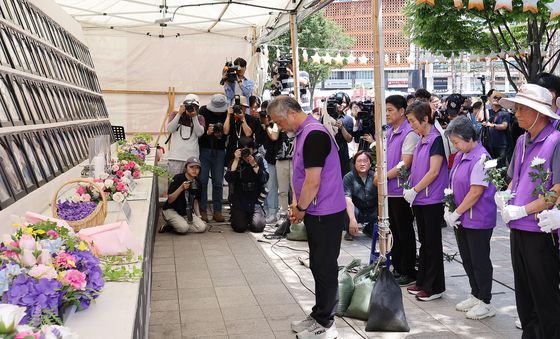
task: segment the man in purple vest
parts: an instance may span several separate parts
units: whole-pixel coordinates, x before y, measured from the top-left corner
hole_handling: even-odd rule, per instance
[[[557,234],[546,234],[538,225],[537,213],[553,207],[554,201],[546,201],[541,194],[536,198],[532,192],[540,182],[533,182],[529,174],[536,171],[531,167],[531,163],[542,162],[545,171],[552,174],[544,185],[546,190],[553,190],[560,194],[560,132],[555,130],[551,121],[560,119],[551,109],[552,95],[546,88],[531,83],[521,87],[515,98],[504,98],[499,101],[504,108],[514,109],[520,127],[528,131],[518,139],[508,172],[512,180],[508,187],[511,193],[497,192],[495,198],[503,219],[511,229],[510,239],[517,309],[523,329],[523,338],[560,338],[560,263],[557,246],[558,240]]]
[[[387,156],[388,204],[390,228],[393,235],[394,242],[391,252],[395,275],[400,286],[407,286],[415,282],[417,272],[415,268],[416,258],[416,240],[413,225],[414,218],[410,205],[403,197],[403,187],[405,183],[398,176],[398,166],[402,162],[407,169],[411,167],[414,151],[420,138],[414,131],[407,121],[405,113],[407,106],[406,99],[400,95],[394,95],[386,97],[386,109],[387,123],[392,125],[387,134]]]
[[[297,223],[303,220],[306,227],[310,254],[310,266],[315,282],[316,302],[311,314],[304,320],[292,322],[291,327],[299,339],[324,338],[332,339],[338,336],[334,320],[334,316],[338,301],[338,265],[337,260],[339,253],[346,205],[340,169],[340,163],[335,142],[323,125],[303,111],[295,99],[285,96],[279,96],[269,104],[267,111],[271,117],[283,131],[296,134],[295,147],[292,160],[293,164],[293,197],[290,209],[290,218],[292,222]]]

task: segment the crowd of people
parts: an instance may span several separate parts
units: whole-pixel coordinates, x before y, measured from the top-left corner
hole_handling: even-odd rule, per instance
[[[421,88],[410,96],[392,95],[385,98],[387,123],[387,172],[389,223],[394,242],[391,253],[394,276],[399,284],[421,301],[437,300],[446,291],[442,247],[442,226],[454,227],[462,260],[471,288],[470,296],[455,306],[470,319],[484,319],[497,313],[491,303],[492,287],[491,239],[498,212],[511,231],[511,250],[517,308],[524,335],[537,338],[560,338],[560,264],[557,229],[560,225],[560,211],[554,207],[560,190],[560,136],[556,100],[560,91],[560,78],[543,73],[535,84],[523,85],[515,97],[509,98],[495,90],[488,93],[488,105],[455,93],[443,99]],[[300,338],[331,337],[336,334],[334,316],[337,300],[337,259],[343,234],[346,242],[361,233],[370,237],[377,232],[377,176],[374,169],[374,132],[368,119],[368,103],[352,102],[345,93],[336,93],[322,108],[311,111],[305,92],[301,92],[300,102],[294,99],[292,74],[288,63],[287,75],[276,74],[277,92],[270,103],[252,95],[254,84],[244,76],[246,62],[240,58],[235,60],[236,78],[232,81],[224,73],[224,94],[214,94],[207,105],[201,105],[195,95],[189,94],[168,122],[171,144],[169,171],[173,175],[163,213],[166,223],[161,230],[172,229],[177,233],[204,232],[210,217],[216,222],[223,222],[224,178],[228,186],[227,200],[231,207],[230,222],[234,232],[262,232],[265,226],[287,218],[294,223],[304,222],[308,234],[311,268],[316,284],[316,304],[310,316],[291,325]],[[489,178],[485,162],[495,158],[498,167],[505,167],[511,181],[506,189],[498,190]],[[539,165],[549,174],[541,183],[535,181],[532,173],[536,159],[543,159]],[[446,188],[453,190],[452,205],[443,202]],[[303,89],[308,82],[308,76],[303,72],[298,75]],[[210,178],[212,182],[211,214],[207,193]],[[421,245],[417,252],[416,237]]]

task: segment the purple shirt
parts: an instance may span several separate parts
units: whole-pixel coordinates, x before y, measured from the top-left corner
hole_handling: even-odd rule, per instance
[[[312,131],[321,131],[327,134],[331,142],[331,147],[330,152],[325,160],[325,164],[321,171],[319,191],[307,209],[307,214],[318,216],[334,214],[343,211],[346,207],[345,195],[341,175],[340,162],[335,141],[330,135],[324,126],[315,119],[311,114],[306,119],[300,126],[296,134],[295,149],[292,160],[293,164],[293,185],[296,196],[299,201],[306,175],[305,171],[303,155],[303,148],[306,137]]]
[[[387,168],[390,169],[394,168],[401,160],[402,156],[402,146],[408,134],[414,132],[406,119],[395,132],[392,127],[387,134]],[[403,182],[397,177],[388,180],[388,196],[403,196],[403,187],[402,189]]]
[[[531,194],[538,183],[532,183],[529,173],[534,171],[530,166],[532,160],[536,157],[548,160],[544,164],[544,169],[548,171],[553,172],[552,166],[560,166],[557,164],[552,164],[552,156],[557,145],[560,141],[560,132],[554,129],[553,123],[549,123],[536,137],[532,143],[526,144],[525,139],[529,137],[528,132],[518,138],[515,149],[515,156],[512,168],[513,172],[511,187],[515,197],[509,203],[510,205],[523,206],[531,202],[537,198]],[[510,228],[533,232],[541,232],[536,215],[534,213],[523,218],[508,222]],[[545,184],[545,189],[548,190],[553,186],[551,177]]]
[[[435,126],[432,126],[429,134],[424,138],[420,139],[414,153],[409,181],[412,188],[419,183],[430,169],[430,150],[436,138],[441,136]],[[448,182],[447,160],[444,156],[438,175],[428,186],[418,193],[412,205],[427,205],[441,203],[444,197],[444,190],[447,186]]]
[[[450,186],[453,191],[455,204],[459,206],[465,198],[469,191],[472,185],[480,185],[487,186],[480,198],[469,210],[462,214],[459,220],[464,228],[479,229],[487,229],[494,228],[496,224],[497,209],[494,201],[495,187],[483,179],[486,177],[483,166],[480,160],[483,154],[490,160],[489,154],[483,146],[479,143],[475,148],[468,153],[458,152],[455,158],[453,166],[450,173]]]

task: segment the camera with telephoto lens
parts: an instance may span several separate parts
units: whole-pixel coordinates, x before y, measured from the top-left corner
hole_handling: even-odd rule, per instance
[[[292,64],[292,60],[290,59],[279,59],[275,61],[276,67],[276,73],[278,73],[278,80],[281,81],[289,78],[290,76],[288,72],[288,66]]]
[[[330,96],[327,100],[327,112],[332,118],[336,120],[340,117],[340,114],[338,110],[338,106],[340,105],[344,102],[345,96],[347,104],[349,102],[349,98],[347,94],[343,92],[338,92]]]
[[[219,122],[214,124],[213,132],[215,135],[218,134],[223,134],[223,123]]]
[[[240,67],[236,65],[233,65],[233,63],[229,61],[227,62],[226,62],[224,67],[223,69],[223,73],[226,74],[226,77],[221,79],[220,84],[220,85],[224,85],[226,81],[230,83],[233,83],[237,81],[237,71],[240,70]]]
[[[234,103],[233,108],[233,113],[236,114],[243,114],[240,97],[239,95],[235,95]]]

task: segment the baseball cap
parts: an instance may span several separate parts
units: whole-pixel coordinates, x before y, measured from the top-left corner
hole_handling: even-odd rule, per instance
[[[184,102],[196,105],[196,106],[200,106],[199,101],[199,99],[197,95],[193,94],[189,94],[185,96]]]
[[[186,162],[186,166],[195,165],[201,166],[201,162],[200,162],[199,158],[192,156],[194,157],[189,157]]]
[[[447,99],[447,104],[446,113],[449,115],[458,115],[465,100],[465,98],[460,94],[451,94]]]

